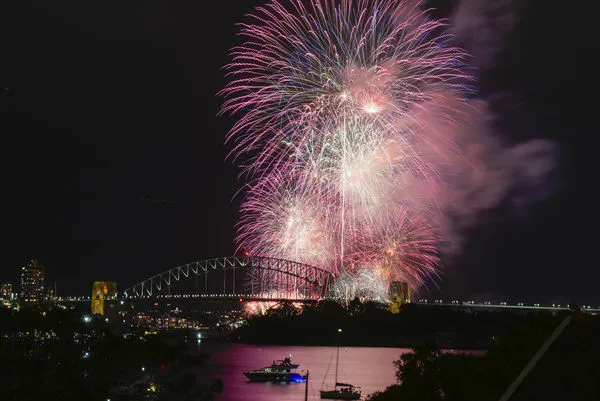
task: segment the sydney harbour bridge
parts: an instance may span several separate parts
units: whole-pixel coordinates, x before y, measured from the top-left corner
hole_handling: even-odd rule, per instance
[[[121,291],[120,296],[125,299],[164,298],[219,299],[270,300],[317,300],[327,298],[333,277],[330,272],[313,266],[289,260],[260,256],[231,256],[210,259],[189,263],[164,271]]]
[[[162,299],[194,303],[205,301],[298,301],[311,302],[328,299],[340,302],[347,301],[332,294],[331,287],[334,282],[334,276],[328,271],[309,265],[289,260],[260,256],[227,256],[198,261],[174,267],[155,275],[119,292],[118,297],[121,301],[148,301]],[[472,309],[505,310],[513,309],[524,310],[548,310],[552,311],[569,310],[569,304],[528,304],[519,303],[513,304],[497,301],[493,303],[468,300],[416,299],[411,302],[423,305],[456,307]],[[583,309],[588,312],[600,313],[600,306],[583,305]],[[88,297],[64,298],[68,302],[90,302]]]

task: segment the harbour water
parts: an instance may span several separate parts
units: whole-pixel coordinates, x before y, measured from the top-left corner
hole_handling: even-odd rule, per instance
[[[200,372],[201,376],[211,375],[222,379],[224,384],[224,392],[216,397],[216,401],[304,401],[305,383],[276,384],[272,383],[252,383],[243,375],[244,371],[268,366],[275,360],[282,359],[291,354],[293,363],[300,364],[299,372],[309,370],[308,400],[320,400],[319,390],[324,386],[330,389],[334,384],[336,347],[266,346],[257,346],[228,343],[206,343],[199,345],[201,351],[209,354],[210,358]],[[354,347],[340,347],[338,381],[352,384],[361,387],[363,398],[373,392],[383,390],[388,386],[396,382],[393,361],[399,359],[401,354],[411,350],[398,348]]]

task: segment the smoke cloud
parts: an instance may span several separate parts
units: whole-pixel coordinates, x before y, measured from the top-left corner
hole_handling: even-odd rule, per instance
[[[409,191],[417,195],[417,205],[411,205],[412,209],[421,205],[441,234],[443,254],[450,256],[460,252],[464,245],[466,229],[482,223],[486,211],[499,207],[511,206],[516,215],[525,215],[531,206],[537,202],[552,195],[556,187],[554,181],[558,163],[559,146],[542,136],[528,120],[527,112],[517,111],[524,103],[509,87],[504,91],[471,100],[467,105],[453,94],[432,90],[429,100],[412,110],[418,121],[425,122],[419,130],[420,143],[416,144],[419,154],[438,168],[437,185],[432,185],[431,175],[422,181],[415,176]],[[450,30],[456,37],[458,44],[466,48],[472,55],[472,63],[481,70],[493,67],[497,63],[511,33],[518,21],[518,17],[523,5],[521,0],[461,0],[450,18]],[[514,140],[519,137],[535,139]]]
[[[478,101],[478,115],[474,119],[474,124],[461,132],[456,141],[461,143],[461,152],[459,157],[447,166],[445,185],[440,193],[445,210],[444,218],[441,222],[444,226],[446,252],[455,252],[462,246],[464,230],[482,221],[482,212],[507,204],[513,206],[513,211],[519,214],[525,213],[527,209],[538,201],[552,194],[554,186],[552,182],[557,165],[558,146],[554,142],[544,139],[533,139],[511,144],[502,139],[503,135],[493,129],[496,116],[491,112],[485,101]]]
[[[456,36],[463,47],[470,51],[473,56],[473,63],[480,68],[485,68],[490,66],[504,48],[508,37],[518,21],[518,17],[523,5],[523,0],[461,0],[450,18],[450,32]]]

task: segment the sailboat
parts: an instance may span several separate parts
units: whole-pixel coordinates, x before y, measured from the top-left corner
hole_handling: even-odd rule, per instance
[[[338,382],[339,349],[340,347],[340,337],[342,330],[338,328],[338,343],[336,355],[335,383],[334,388],[329,390],[321,390],[320,393],[321,399],[351,400],[358,400],[361,396],[360,388],[355,386],[351,384]]]

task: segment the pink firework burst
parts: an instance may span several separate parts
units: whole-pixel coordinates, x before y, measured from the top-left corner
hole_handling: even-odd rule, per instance
[[[407,281],[415,288],[437,275],[438,261],[436,245],[438,238],[433,219],[439,206],[435,195],[443,185],[442,166],[461,157],[452,137],[426,137],[431,131],[430,117],[433,112],[436,121],[451,125],[469,115],[464,93],[469,90],[470,77],[465,72],[465,52],[449,44],[443,21],[429,18],[420,1],[372,0],[272,0],[249,16],[250,22],[239,24],[244,43],[232,50],[233,61],[226,68],[230,81],[220,93],[225,99],[221,112],[240,116],[227,136],[227,142],[232,144],[231,156],[236,160],[244,159],[244,167],[251,181],[242,209],[237,242],[252,253],[290,259],[327,269],[339,276],[361,269],[372,268],[387,284],[391,280]],[[448,93],[454,100],[450,105],[440,101]],[[362,274],[367,282],[377,282],[370,274]]]

